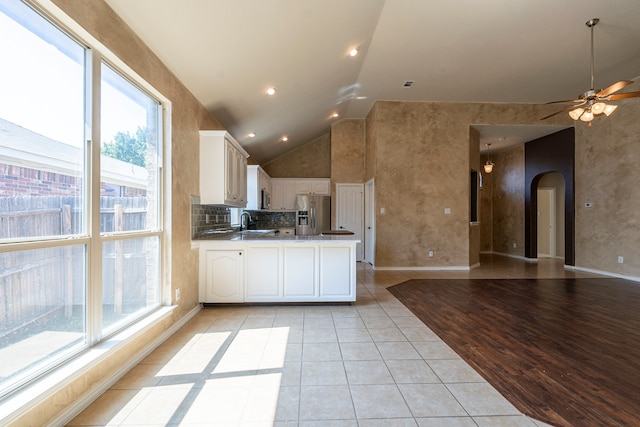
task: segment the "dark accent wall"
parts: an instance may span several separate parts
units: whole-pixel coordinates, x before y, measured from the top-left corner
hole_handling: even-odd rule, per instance
[[[537,258],[537,189],[539,180],[545,173],[558,172],[564,176],[565,186],[565,265],[575,265],[575,197],[574,190],[575,142],[575,128],[569,128],[565,130],[525,143],[525,258]]]

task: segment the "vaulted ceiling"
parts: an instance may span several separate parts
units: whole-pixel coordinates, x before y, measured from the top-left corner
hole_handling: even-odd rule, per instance
[[[576,97],[590,88],[590,38],[586,20],[597,17],[601,19],[595,30],[595,87],[603,88],[619,80],[640,77],[640,2],[636,0],[534,0],[524,1],[500,0],[184,0],[105,0],[201,102],[226,127],[258,163],[264,163],[327,132],[336,119],[365,117],[376,100],[399,100],[453,102],[540,103]],[[517,130],[518,138],[539,137],[558,129],[542,125]],[[509,130],[481,126],[482,143],[494,138]],[[277,88],[274,96],[264,94],[269,86]],[[348,53],[356,46],[360,52],[352,58]],[[640,81],[628,88],[640,92]]]

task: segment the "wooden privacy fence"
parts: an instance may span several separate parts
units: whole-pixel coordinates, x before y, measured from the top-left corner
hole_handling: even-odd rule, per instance
[[[52,316],[82,317],[85,303],[85,277],[84,246],[73,245],[46,249],[0,253],[0,348],[2,344],[2,338],[23,328],[28,328],[39,321],[43,323],[50,321]],[[68,196],[23,196],[19,197],[0,197],[0,239],[13,239],[79,234],[83,228],[82,202],[80,198]],[[129,300],[137,300],[146,298],[138,289],[125,290],[124,277],[139,281],[144,279],[144,262],[135,262],[146,255],[144,247],[137,238],[132,241],[115,241],[105,245],[103,255],[103,304],[113,307],[113,314],[119,315]],[[100,223],[102,232],[128,231],[146,229],[146,199],[142,197],[101,197]]]

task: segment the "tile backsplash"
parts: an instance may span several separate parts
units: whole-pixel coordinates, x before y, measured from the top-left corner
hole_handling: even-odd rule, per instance
[[[211,205],[200,205],[200,197],[192,196],[191,199],[191,236],[192,238],[205,231],[220,228],[227,228],[231,227],[231,213],[229,208]]]
[[[191,237],[194,238],[204,231],[215,229],[232,227],[232,213],[230,208],[212,205],[204,205],[200,204],[200,198],[196,196],[191,196]],[[262,229],[270,229],[291,228],[295,228],[295,212],[272,212],[261,210],[249,210],[252,219],[251,228]]]
[[[255,224],[255,228],[260,229],[270,229],[291,228],[295,228],[295,212],[272,212],[261,210],[248,210],[252,218],[253,223]]]

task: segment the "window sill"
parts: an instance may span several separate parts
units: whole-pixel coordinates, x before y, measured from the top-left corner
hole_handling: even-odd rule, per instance
[[[161,321],[170,316],[177,306],[162,306],[152,313],[125,329],[81,353],[60,366],[4,398],[0,403],[0,424],[5,425],[12,423],[28,411],[45,401],[59,391],[105,360],[117,350],[132,342],[139,336]],[[104,391],[100,386],[106,382],[114,381],[138,363],[138,357],[131,361],[131,366],[124,366],[115,374],[107,378],[99,385],[88,392],[91,396],[78,395],[78,400],[84,400],[89,397],[91,401]],[[149,352],[163,341],[156,341],[156,345],[149,346],[146,352]]]

